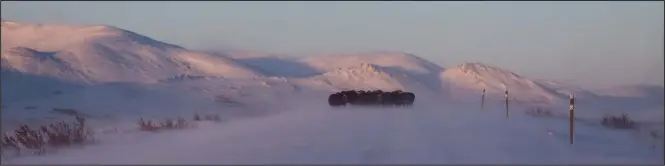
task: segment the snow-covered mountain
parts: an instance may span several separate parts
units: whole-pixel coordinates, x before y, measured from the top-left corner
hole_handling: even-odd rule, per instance
[[[590,90],[582,87],[565,83],[559,81],[547,80],[543,80],[539,79],[534,81],[545,87],[566,96],[573,94],[575,95],[575,98],[581,99],[585,99],[599,97],[597,94]]]
[[[590,92],[595,94],[596,96],[587,100],[593,106],[599,109],[618,112],[633,112],[639,110],[663,110],[665,107],[665,90],[662,86],[644,85],[627,85],[623,86],[619,86],[608,88],[589,90]]]
[[[234,77],[254,77],[262,74],[229,58],[186,49],[178,46],[154,40],[148,37],[137,34],[133,32],[110,26],[83,26],[52,24],[39,24],[2,21],[2,67],[14,69],[21,72],[30,73],[74,81],[94,83],[113,82],[153,82],[157,80],[183,74]]]
[[[315,55],[304,58],[300,61],[305,63],[317,69],[326,70],[353,67],[360,63],[374,64],[383,67],[398,68],[406,71],[416,73],[437,73],[444,69],[440,66],[412,54],[401,52],[389,52],[372,52],[352,54],[341,54],[319,55]]]
[[[451,90],[449,94],[454,95],[461,92],[474,91],[479,92],[485,89],[489,96],[503,96],[505,90],[508,90],[510,99],[521,101],[533,101],[549,103],[560,101],[563,95],[538,83],[532,79],[526,78],[509,71],[493,66],[480,63],[464,63],[452,68],[450,68],[442,72],[440,76],[444,83],[446,88]]]
[[[299,61],[300,57],[284,56],[263,53],[259,53],[248,51],[230,51],[226,52],[213,52],[213,54],[232,58],[244,64],[262,72],[266,75],[269,76],[281,77],[298,78],[310,77],[324,73],[325,71],[316,69],[312,67],[305,63]]]
[[[646,97],[644,96],[658,97],[662,98],[663,94],[664,87],[662,86],[650,85],[623,85],[621,86],[617,86],[609,88],[606,88],[594,90],[594,93],[598,95],[604,96],[619,97]]]
[[[389,90],[400,89],[419,92],[419,95],[432,95],[453,96],[473,95],[474,99],[485,88],[490,97],[502,97],[505,89],[509,90],[511,99],[520,101],[552,103],[566,99],[571,92],[583,98],[595,98],[613,95],[606,93],[596,93],[577,87],[551,81],[527,78],[501,68],[481,63],[465,63],[447,69],[410,53],[381,51],[351,54],[333,54],[302,57],[290,57],[240,50],[213,52],[194,51],[174,45],[154,40],[133,32],[110,26],[83,26],[52,24],[23,23],[2,21],[2,71],[28,74],[34,77],[45,77],[77,83],[85,82],[92,83],[126,82],[159,83],[170,80],[201,78],[229,78],[248,79],[262,77],[273,77],[287,80],[288,84],[299,87],[322,88],[326,91],[345,89],[378,89]],[[11,80],[12,84],[22,82],[19,80]],[[10,77],[3,76],[3,80]]]
[[[368,90],[372,89],[391,90],[405,89],[405,84],[409,84],[412,80],[398,80],[397,76],[381,69],[380,67],[372,64],[362,63],[358,65],[346,68],[339,68],[311,78],[310,79],[321,81],[335,89],[343,90],[350,89],[361,89]]]
[[[401,52],[378,51],[372,52],[352,54],[335,54],[311,56],[299,59],[298,62],[310,66],[314,71],[333,72],[365,65],[364,68],[371,67],[385,73],[390,73],[391,78],[397,80],[402,80],[399,85],[394,85],[394,87],[402,87],[411,85],[428,88],[430,93],[438,93],[443,92],[441,81],[438,77],[438,73],[442,72],[445,68],[412,54]]]
[[[224,52],[218,51],[213,53],[222,56],[231,57],[244,64],[262,72],[269,76],[282,77],[293,79],[312,79],[311,83],[319,84],[323,80],[328,80],[326,84],[332,84],[338,88],[345,87],[342,89],[372,89],[388,89],[405,88],[405,85],[412,85],[423,86],[430,89],[429,93],[433,92],[437,93],[442,91],[441,83],[438,77],[443,68],[433,63],[408,53],[400,52],[373,52],[350,54],[332,54],[308,56],[304,57],[285,56],[247,51],[230,51]],[[390,72],[390,76],[385,74]]]

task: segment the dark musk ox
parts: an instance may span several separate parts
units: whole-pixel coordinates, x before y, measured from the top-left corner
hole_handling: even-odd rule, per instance
[[[334,107],[344,106],[348,104],[353,105],[376,106],[403,106],[408,107],[413,105],[415,98],[415,94],[410,92],[405,92],[398,90],[390,92],[386,92],[379,90],[368,91],[360,90],[356,91],[352,90],[348,90],[329,95],[329,104]]]
[[[334,93],[336,94],[331,94],[328,99],[328,102],[330,106],[337,107],[346,105],[346,102],[343,97],[342,93]]]
[[[403,92],[399,95],[400,101],[399,100],[398,105],[403,105],[408,107],[412,106],[415,100],[415,94],[411,92]]]

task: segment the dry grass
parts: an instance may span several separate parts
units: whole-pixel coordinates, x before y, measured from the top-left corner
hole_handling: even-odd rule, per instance
[[[153,121],[147,120],[147,121],[142,118],[140,119],[138,123],[139,127],[139,130],[144,131],[157,131],[169,129],[183,129],[189,127],[188,123],[184,120],[185,119],[180,117],[176,119],[178,120],[169,119],[156,123],[151,122]]]
[[[155,122],[141,118],[138,123],[139,127],[139,130],[144,131],[157,131],[175,129],[182,129],[190,127],[192,127],[192,125],[183,118],[180,117],[175,120],[171,119],[167,119],[163,121]],[[222,120],[220,116],[218,115],[204,115],[202,116],[198,114],[195,114],[193,120],[194,121],[196,122],[201,121],[213,121],[217,122]]]
[[[78,144],[82,144],[92,139],[92,132],[85,124],[85,118],[77,116],[75,121],[71,122],[62,121],[62,122],[36,127],[31,127],[27,125],[22,125],[17,129],[13,130],[13,133],[4,133],[0,142],[0,151],[3,157],[5,154],[5,150],[15,149],[20,156],[21,151],[28,150],[35,152],[37,154],[42,154],[49,148],[59,148]],[[150,120],[145,120],[141,118],[138,123],[140,131],[149,131],[153,132],[157,131],[177,129],[184,129],[192,126],[184,118],[180,117],[176,119],[168,119],[161,121],[154,122]],[[205,115],[201,116],[196,113],[194,120],[197,121],[221,121],[221,117],[218,115]]]
[[[626,114],[622,114],[621,116],[608,116],[604,117],[601,123],[604,127],[615,129],[635,129],[637,125],[636,124],[636,123],[628,118]]]
[[[183,118],[179,117],[175,120],[171,119],[167,119],[163,121],[155,122],[154,122],[150,120],[144,120],[143,118],[139,119],[138,126],[139,124],[139,130],[144,131],[157,131],[175,129],[182,129],[192,127],[194,126],[192,125]],[[194,119],[192,119],[196,122],[203,121],[212,121],[217,122],[222,121],[222,118],[218,115],[204,115],[202,116],[197,113],[198,114],[194,114]]]
[[[2,149],[4,155],[5,150],[11,149],[16,150],[19,155],[22,150],[31,150],[38,154],[44,153],[47,148],[59,148],[78,144],[82,144],[92,139],[92,131],[85,126],[85,119],[77,116],[75,121],[69,123],[64,121],[53,124],[40,126],[39,128],[33,128],[27,125],[22,125],[17,129],[13,130],[13,136],[9,133],[3,134],[0,149]]]
[[[202,116],[197,113],[194,116],[194,121],[221,121],[221,117],[218,115],[204,115]]]

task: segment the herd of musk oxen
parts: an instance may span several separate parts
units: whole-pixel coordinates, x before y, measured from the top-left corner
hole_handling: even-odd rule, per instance
[[[415,98],[415,94],[410,92],[404,92],[400,90],[389,92],[385,92],[380,90],[368,91],[361,90],[357,91],[353,90],[343,91],[335,93],[330,95],[328,101],[330,106],[335,107],[346,106],[347,104],[352,105],[375,106],[392,106],[409,107],[413,105]]]

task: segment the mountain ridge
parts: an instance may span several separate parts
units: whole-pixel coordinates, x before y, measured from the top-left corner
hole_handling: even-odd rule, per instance
[[[207,54],[199,51],[189,50],[182,47],[166,43],[126,30],[109,26],[79,26],[59,24],[52,25],[48,24],[12,23],[3,22],[2,32],[3,50],[2,59],[4,68],[13,68],[23,72],[36,73],[42,75],[63,78],[57,71],[49,71],[37,72],[24,65],[24,60],[18,57],[44,57],[40,54],[49,53],[56,56],[50,61],[37,61],[32,64],[33,68],[51,65],[60,66],[52,69],[72,70],[84,75],[70,74],[64,78],[71,80],[94,83],[115,82],[151,82],[176,75],[186,74],[224,76],[233,77],[255,77],[263,74],[236,62],[232,59],[226,57]],[[11,51],[11,50],[29,50],[21,52]]]
[[[427,91],[444,95],[461,95],[457,92],[476,93],[486,89],[490,96],[502,96],[504,90],[508,89],[512,97],[518,100],[530,100],[542,102],[555,102],[564,100],[568,93],[582,93],[592,97],[596,94],[575,86],[562,86],[552,81],[528,78],[495,66],[478,62],[467,62],[448,68],[443,67],[410,53],[395,51],[376,51],[356,53],[326,54],[317,56],[295,57],[281,56],[250,51],[208,52],[191,50],[175,45],[158,41],[131,31],[107,25],[80,26],[61,24],[37,24],[2,21],[2,68],[15,70],[21,72],[67,80],[95,83],[130,82],[156,83],[164,80],[200,77],[248,78],[261,77],[281,77],[289,79],[315,79],[323,80],[336,78],[338,82],[349,81],[350,77],[359,78],[365,77],[378,79],[354,84],[372,84],[372,81],[393,80],[391,86],[386,82],[386,87],[398,88],[415,87],[428,89]],[[347,73],[342,77],[339,72],[343,68]]]

